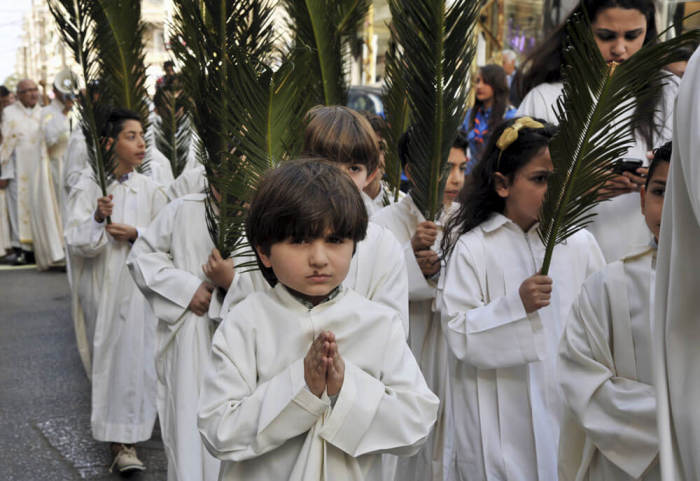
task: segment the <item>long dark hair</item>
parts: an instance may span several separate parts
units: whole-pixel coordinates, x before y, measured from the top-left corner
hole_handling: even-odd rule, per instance
[[[518,170],[527,164],[543,147],[548,146],[558,127],[539,121],[545,126],[539,129],[523,128],[519,130],[517,140],[501,153],[496,144],[504,130],[514,124],[518,118],[514,118],[504,122],[497,126],[490,138],[481,161],[477,163],[472,172],[470,181],[459,194],[460,207],[445,226],[441,247],[443,258],[449,257],[459,236],[473,229],[485,221],[494,213],[503,213],[505,208],[505,200],[496,193],[495,172],[501,173],[512,183]]]
[[[561,68],[563,60],[562,51],[567,42],[566,27],[566,20],[523,62],[522,69],[524,73],[512,87],[516,89],[520,98],[524,98],[527,93],[535,87],[543,83],[562,82]],[[655,8],[653,0],[581,0],[578,5],[568,17],[584,12],[593,23],[601,11],[611,8],[633,9],[641,12],[647,20],[647,27],[644,44],[656,42],[658,35],[656,24]],[[655,118],[655,112],[662,96],[662,84],[649,84],[656,93],[650,101],[637,105],[633,118],[632,124],[633,128],[649,146],[653,146],[653,134],[659,130]]]
[[[489,130],[502,121],[504,115],[509,102],[509,89],[505,72],[501,66],[493,64],[483,66],[478,70],[484,83],[490,86],[493,90],[493,100],[491,114],[489,118]],[[483,102],[475,98],[475,102],[470,114],[468,130],[472,130],[474,127],[475,119],[478,111],[484,107]]]

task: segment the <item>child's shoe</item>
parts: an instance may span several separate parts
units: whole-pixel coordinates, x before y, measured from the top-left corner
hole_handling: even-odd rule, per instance
[[[135,448],[133,446],[129,446],[122,444],[116,444],[116,449],[113,448],[113,451],[116,451],[113,462],[110,468],[111,473],[115,471],[121,474],[125,474],[137,471],[144,471],[146,468],[142,461],[137,456]]]

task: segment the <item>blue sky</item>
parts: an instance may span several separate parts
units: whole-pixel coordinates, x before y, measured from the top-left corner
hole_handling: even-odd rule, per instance
[[[16,57],[16,51],[20,41],[20,36],[22,29],[22,21],[23,15],[31,10],[31,0],[0,0],[0,83],[4,82],[5,78],[14,72]],[[33,0],[36,2],[41,2],[45,0]]]

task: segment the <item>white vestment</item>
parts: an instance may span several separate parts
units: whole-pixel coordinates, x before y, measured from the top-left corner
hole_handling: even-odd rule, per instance
[[[47,269],[52,265],[62,262],[65,258],[63,236],[62,206],[65,199],[62,193],[62,166],[69,135],[69,121],[67,116],[63,114],[63,104],[55,98],[51,104],[41,109],[41,132],[44,144],[42,155],[33,178],[31,193],[32,223],[33,244],[37,267],[41,270]]]
[[[65,199],[69,198],[72,190],[80,180],[82,170],[89,169],[87,146],[82,128],[78,127],[71,132],[63,159],[63,195]],[[64,224],[69,213],[64,211]]]
[[[369,221],[366,238],[358,243],[350,265],[348,274],[343,282],[345,288],[352,289],[368,299],[385,305],[398,312],[403,322],[405,332],[407,337],[409,332],[408,317],[408,278],[402,248],[394,236],[388,229]],[[223,302],[220,315],[224,317],[231,308],[255,291],[269,289],[269,285],[259,270],[244,269],[244,272],[237,272]]]
[[[192,168],[184,170],[178,177],[169,184],[166,190],[166,193],[171,201],[189,194],[201,193],[206,191],[208,185],[204,166],[200,164]]]
[[[206,280],[202,267],[214,247],[207,227],[204,202],[206,194],[191,194],[167,205],[134,244],[127,260],[132,276],[151,306],[158,320],[156,335],[157,346],[156,367],[158,378],[158,410],[162,436],[168,461],[168,481],[216,481],[220,464],[204,447],[197,428],[197,410],[200,386],[210,361],[211,341],[216,325],[208,316],[199,316],[188,310],[189,303],[202,282]]]
[[[446,437],[446,428],[449,424],[444,407],[448,391],[447,347],[440,323],[440,313],[434,310],[434,302],[437,280],[427,280],[421,271],[411,245],[411,240],[417,229],[418,224],[426,220],[413,201],[410,193],[398,202],[382,209],[372,217],[372,221],[389,229],[395,236],[402,246],[408,274],[409,296],[409,344],[429,387],[442,400],[435,429],[426,443],[417,455],[409,458],[399,458],[396,480],[443,480],[443,455],[449,441]],[[449,212],[440,216],[436,224],[444,226],[447,220],[460,206],[456,203],[452,203]],[[442,238],[440,234],[433,247],[434,252],[439,252],[439,245]]]
[[[44,147],[41,131],[41,108],[37,106],[30,108],[24,107],[20,101],[16,101],[3,110],[2,131],[3,142],[0,148],[0,165],[2,169],[2,178],[11,180],[8,189],[10,221],[12,232],[12,241],[13,247],[20,247],[25,250],[33,250],[32,221],[32,191],[35,175],[39,171]]]
[[[381,454],[385,452],[408,455],[416,452],[432,428],[438,407],[438,399],[429,389],[406,342],[402,322],[395,311],[344,288],[330,299],[312,308],[294,297],[279,283],[274,289],[253,294],[230,311],[215,334],[213,342],[213,364],[204,381],[199,408],[199,428],[206,445],[222,462],[220,480],[357,481],[382,480]],[[309,392],[304,379],[304,359],[312,342],[323,329],[333,332],[345,365],[344,382],[332,408],[326,392],[319,398]]]
[[[651,344],[651,309],[654,280],[655,249],[647,246],[637,250],[621,260],[610,264],[586,280],[574,304],[560,346],[558,372],[566,406],[566,410],[560,438],[559,481],[660,481],[656,416],[656,399],[653,383]]]
[[[646,244],[648,237],[648,230],[639,207],[639,194],[635,192],[620,195],[598,204],[593,211],[597,214],[593,222],[588,228],[596,238],[608,262],[620,259],[634,246]],[[653,135],[653,145],[647,145],[646,141],[635,131],[633,143],[624,157],[633,158],[643,161],[643,166],[648,166],[647,152],[671,140],[673,111],[678,86],[677,79],[669,78],[663,85],[661,102],[655,115],[655,121],[660,130]],[[559,83],[543,83],[531,90],[523,100],[517,112],[518,116],[526,115],[542,119],[553,124],[558,124],[554,112],[557,99],[562,95],[563,85]]]
[[[653,329],[655,382],[657,393],[660,451],[663,481],[696,481],[700,478],[700,418],[697,411],[700,400],[700,383],[697,378],[700,365],[700,351],[697,344],[700,339],[700,296],[697,291],[700,284],[700,270],[697,263],[700,258],[700,123],[700,50],[696,50],[687,67],[679,92],[674,124],[673,151],[664,203],[658,256]]]
[[[88,176],[84,176],[73,191],[69,203],[70,216],[66,229],[66,242],[73,255],[72,269],[77,273],[77,282],[72,286],[78,295],[84,317],[84,326],[75,326],[82,357],[92,346],[92,404],[91,421],[93,437],[100,441],[134,443],[149,439],[156,417],[155,341],[156,320],[148,304],[129,274],[125,261],[132,245],[126,241],[116,241],[105,230],[106,222],[98,223],[94,220],[97,198],[102,196],[99,186]],[[148,178],[137,173],[131,173],[125,182],[112,182],[106,191],[113,196],[114,209],[111,218],[113,222],[127,224],[143,231],[168,200],[161,188]]]
[[[549,306],[527,314],[519,294],[520,284],[541,269],[544,248],[534,227],[527,233],[502,214],[493,214],[489,219],[459,238],[439,282],[437,303],[442,315],[442,325],[450,351],[457,361],[449,364],[451,372],[449,409],[454,431],[454,447],[447,479],[465,481],[555,481],[557,477],[557,455],[562,405],[555,372],[557,348],[569,309],[584,280],[604,265],[604,259],[593,236],[585,230],[576,233],[554,249],[549,275],[553,280],[553,292]]]

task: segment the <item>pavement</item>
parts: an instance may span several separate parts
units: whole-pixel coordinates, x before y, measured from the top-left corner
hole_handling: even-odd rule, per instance
[[[70,296],[66,273],[57,271],[39,272],[30,266],[14,267],[0,266],[0,481],[120,480],[126,478],[107,472],[112,460],[107,443],[93,441],[90,430],[90,384],[78,356],[70,311]],[[166,480],[166,461],[157,425],[151,440],[137,445],[137,452],[148,468],[145,472],[132,475],[128,478],[135,481]]]

